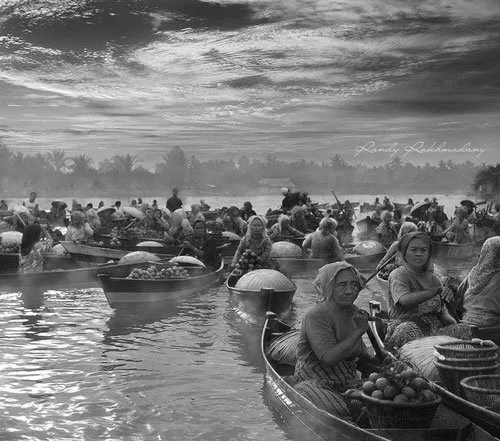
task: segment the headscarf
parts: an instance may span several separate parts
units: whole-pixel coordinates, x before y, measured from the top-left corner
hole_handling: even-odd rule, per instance
[[[40,224],[33,224],[31,225],[27,225],[24,229],[21,244],[21,255],[24,256],[28,255],[31,251],[35,243],[39,241],[41,233],[41,228]]]
[[[338,224],[336,220],[332,218],[328,217],[326,217],[321,220],[318,227],[318,231],[319,229],[320,231],[325,224],[330,224],[332,225],[332,229],[335,230]]]
[[[428,255],[427,260],[424,266],[424,270],[426,271],[432,267],[432,244],[430,239],[428,235],[423,232],[417,231],[415,232],[408,233],[401,237],[399,241],[398,248],[402,258],[406,263],[405,254],[411,241],[412,240],[417,238],[426,241],[428,245]]]
[[[73,211],[71,214],[71,219],[81,221],[79,222],[84,223],[86,217],[84,213],[80,211]]]
[[[184,211],[181,209],[177,209],[171,214],[170,218],[171,228],[176,229],[177,229],[182,226],[182,221],[184,220],[184,216],[183,215]]]
[[[330,301],[332,296],[336,277],[340,271],[347,269],[349,270],[354,274],[360,285],[361,289],[364,288],[364,281],[361,275],[354,266],[345,261],[341,261],[322,266],[319,270],[316,278],[314,279],[313,284],[315,286],[326,301]]]
[[[298,214],[300,213],[304,216],[301,217],[304,218],[305,212],[303,208],[299,206],[295,206],[291,211],[291,219],[294,220],[295,220]]]
[[[282,225],[284,221],[289,221],[290,219],[287,215],[283,214],[281,214],[278,218],[277,222],[278,226],[278,229],[281,235],[282,232]]]
[[[469,214],[466,208],[462,206],[461,206],[456,209],[456,215],[458,220],[461,221],[462,221],[467,218]]]
[[[468,288],[463,297],[465,297],[477,295],[487,285],[491,279],[500,269],[500,236],[496,236],[488,239],[483,243],[477,265],[473,267],[468,276]]]
[[[403,223],[400,228],[398,235],[397,240],[400,240],[405,234],[418,231],[417,230],[417,226],[412,222],[403,222]]]
[[[263,238],[268,237],[267,231],[266,228],[267,224],[267,220],[264,216],[256,215],[252,215],[248,220],[247,224],[246,239],[248,240],[250,239],[252,235],[252,231],[251,226],[253,222],[253,221],[257,219],[261,221],[263,225],[262,236]]]

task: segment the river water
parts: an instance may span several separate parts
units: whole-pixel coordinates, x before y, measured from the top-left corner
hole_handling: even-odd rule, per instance
[[[65,439],[88,440],[287,440],[300,441],[274,411],[264,391],[264,373],[259,344],[260,328],[244,321],[231,307],[226,289],[223,285],[200,291],[184,301],[152,307],[121,310],[111,310],[100,288],[77,290],[49,290],[34,300],[15,292],[0,292],[0,440],[60,440]],[[289,323],[298,324],[305,310],[315,302],[317,295],[311,283],[316,274],[302,273],[294,279],[298,287]],[[359,296],[359,306],[366,306],[368,299],[385,300],[375,278]],[[455,273],[465,271],[474,263],[472,259],[459,265],[449,263]],[[264,198],[257,205],[262,208],[275,203],[274,199]],[[215,205],[229,201],[206,198],[208,204]],[[443,195],[438,198],[450,204],[459,196],[448,199]]]

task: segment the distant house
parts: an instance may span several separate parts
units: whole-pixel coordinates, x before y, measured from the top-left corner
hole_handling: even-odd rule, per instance
[[[287,178],[267,178],[259,180],[259,185],[261,193],[270,194],[280,194],[282,188],[286,187],[293,191],[295,190],[295,184],[291,179]]]

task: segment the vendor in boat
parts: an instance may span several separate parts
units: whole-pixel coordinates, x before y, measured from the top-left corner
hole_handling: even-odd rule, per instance
[[[306,218],[305,214],[305,210],[301,207],[297,206],[292,209],[290,217],[290,226],[295,229],[299,231],[304,235],[309,232],[308,224]]]
[[[415,205],[412,198],[409,198],[406,206],[406,210],[407,212],[411,212],[411,210],[414,206]]]
[[[329,260],[333,262],[343,260],[344,257],[343,252],[338,240],[334,234],[337,223],[333,218],[323,218],[320,223],[318,229],[307,237],[302,244],[302,248],[305,253],[311,250],[311,257],[316,258],[320,258]]]
[[[350,225],[354,219],[355,213],[354,209],[351,204],[349,200],[346,200],[343,205],[343,207],[340,213],[340,223],[348,222]]]
[[[246,233],[247,229],[247,223],[241,218],[240,211],[237,206],[232,206],[227,210],[227,214],[223,217],[223,224],[225,231],[228,231],[237,234],[238,236],[242,236]]]
[[[88,203],[87,205],[85,214],[86,214],[87,221],[91,229],[93,230],[94,234],[99,232],[100,231],[102,227],[101,222],[96,210],[93,208],[93,204],[92,203]]]
[[[253,209],[251,202],[247,201],[243,203],[243,207],[240,211],[242,219],[246,222],[248,221],[250,217],[254,216],[257,214]]]
[[[382,222],[382,218],[383,206],[384,205],[378,204],[374,206],[376,207],[372,213],[371,212],[370,219],[375,222],[380,223]]]
[[[5,200],[1,200],[0,203],[0,211],[8,211],[8,206]]]
[[[442,205],[438,205],[435,210],[434,218],[439,228],[443,230],[447,228],[449,220],[448,217],[444,211],[444,207]]]
[[[51,250],[53,243],[52,239],[46,228],[37,223],[35,223],[26,227],[23,233],[19,255],[19,262],[18,273],[26,273],[43,272],[44,254]],[[41,240],[42,237],[45,240]]]
[[[236,264],[245,250],[249,249],[256,254],[262,267],[274,268],[274,265],[270,257],[272,247],[272,243],[267,233],[266,227],[267,221],[265,217],[256,215],[250,218],[248,222],[248,226],[246,234],[240,241],[238,248],[233,258],[231,266],[234,268]]]
[[[390,212],[394,211],[395,207],[389,197],[385,196],[383,202],[383,209]]]
[[[393,217],[392,212],[387,211],[382,214],[382,222],[377,226],[375,231],[377,232],[379,242],[385,247],[393,243],[397,238],[398,232],[396,227],[392,221]]]
[[[210,210],[211,206],[206,203],[204,199],[200,199],[200,204],[199,202],[200,208],[200,209],[202,212],[206,212]]]
[[[191,234],[193,234],[193,229],[187,218],[187,217],[183,209],[177,209],[171,214],[170,221],[170,226],[169,230],[165,234],[165,242],[177,245],[181,245],[187,238]]]
[[[220,262],[220,253],[217,252],[216,242],[212,235],[208,234],[206,228],[206,224],[204,220],[196,220],[193,225],[194,233],[187,236],[187,239],[183,242],[183,246],[186,252],[184,254],[191,255],[199,259],[209,266],[216,267]]]
[[[93,236],[94,232],[90,226],[86,221],[85,214],[80,211],[76,211],[71,213],[71,221],[69,225],[65,236],[65,241],[71,241],[77,243],[86,243],[93,240]]]
[[[204,216],[201,212],[201,208],[199,204],[192,204],[191,206],[191,210],[188,216],[188,218],[189,222],[193,225],[196,220],[200,220],[205,221],[205,217]]]
[[[281,214],[278,218],[277,222],[273,225],[272,225],[268,231],[268,235],[272,242],[276,242],[285,240],[290,237],[302,237],[305,235],[301,232],[290,226],[290,219],[286,214]]]
[[[39,206],[37,202],[36,203],[37,193],[35,192],[31,192],[29,198],[23,202],[22,206],[23,205],[29,210],[30,214],[36,218],[38,214],[39,208]]]
[[[170,228],[170,224],[164,219],[163,212],[159,209],[158,208],[154,210],[152,214],[152,218],[150,224],[151,228],[156,231],[162,231],[167,232]]]
[[[287,214],[293,207],[297,206],[301,206],[303,201],[303,197],[300,192],[292,192],[288,187],[283,187],[281,191],[282,195],[284,196],[281,207],[283,213]]]
[[[172,194],[168,199],[166,203],[166,208],[170,210],[172,213],[176,210],[182,208],[183,202],[182,204],[182,200],[178,197],[179,190],[176,186],[172,191]]]
[[[477,265],[473,267],[458,289],[457,296],[463,300],[463,308],[465,311],[462,318],[463,323],[482,327],[495,326],[500,326],[500,297],[499,293],[500,281],[500,237],[496,236],[488,239],[483,243]]]
[[[115,220],[122,220],[126,219],[126,215],[124,211],[121,208],[121,201],[116,201],[114,206],[115,210],[115,211],[111,216],[112,219]]]
[[[469,230],[469,223],[467,219],[468,215],[466,208],[462,206],[456,208],[455,217],[452,222],[450,226],[444,233],[448,241],[460,244],[470,243],[471,241]]]
[[[405,234],[417,231],[417,227],[414,223],[410,222],[404,222],[401,227],[398,233],[397,240],[391,244],[388,250],[383,258],[378,262],[376,269],[378,272],[382,266],[394,256],[396,256],[394,262],[396,265],[401,266],[404,264],[404,260],[402,258],[400,254],[398,254],[399,248],[399,243],[401,239]]]
[[[392,271],[389,276],[389,292],[388,296],[389,316],[389,322],[385,339],[386,346],[390,349],[397,350],[407,343],[425,336],[438,335],[447,335],[459,338],[470,338],[470,331],[468,326],[457,323],[448,310],[446,303],[452,301],[453,293],[450,288],[442,286],[440,279],[431,270],[431,243],[427,233],[414,232],[403,235],[399,242],[399,251],[404,261],[404,265]]]
[[[351,421],[352,418],[348,407],[341,394],[361,384],[357,374],[358,360],[373,362],[374,358],[366,348],[362,337],[368,327],[368,314],[358,309],[354,303],[364,285],[361,275],[352,265],[344,261],[329,264],[321,267],[314,283],[324,298],[308,310],[303,318],[297,348],[297,359],[294,375],[294,389],[318,407],[345,420]]]

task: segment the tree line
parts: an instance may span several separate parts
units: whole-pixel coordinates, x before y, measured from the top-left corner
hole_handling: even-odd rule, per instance
[[[373,166],[361,163],[351,164],[340,155],[334,155],[327,161],[319,162],[302,160],[294,161],[281,160],[270,154],[261,159],[250,159],[245,154],[236,159],[213,159],[202,162],[194,155],[187,157],[181,147],[176,146],[165,152],[152,170],[146,169],[137,155],[127,154],[116,154],[112,157],[96,163],[87,153],[69,157],[63,149],[53,149],[44,154],[40,153],[32,155],[12,151],[0,143],[0,190],[5,197],[21,196],[32,190],[56,196],[100,194],[105,195],[155,194],[170,193],[170,189],[175,186],[194,193],[208,192],[241,195],[259,193],[261,186],[260,180],[268,178],[291,179],[298,189],[318,194],[329,193],[331,189],[347,194],[414,193],[467,193],[477,188],[477,175],[484,177],[489,166],[475,164],[471,162],[456,163],[451,160],[433,165],[428,163],[422,166],[405,162],[398,155],[385,165]]]

